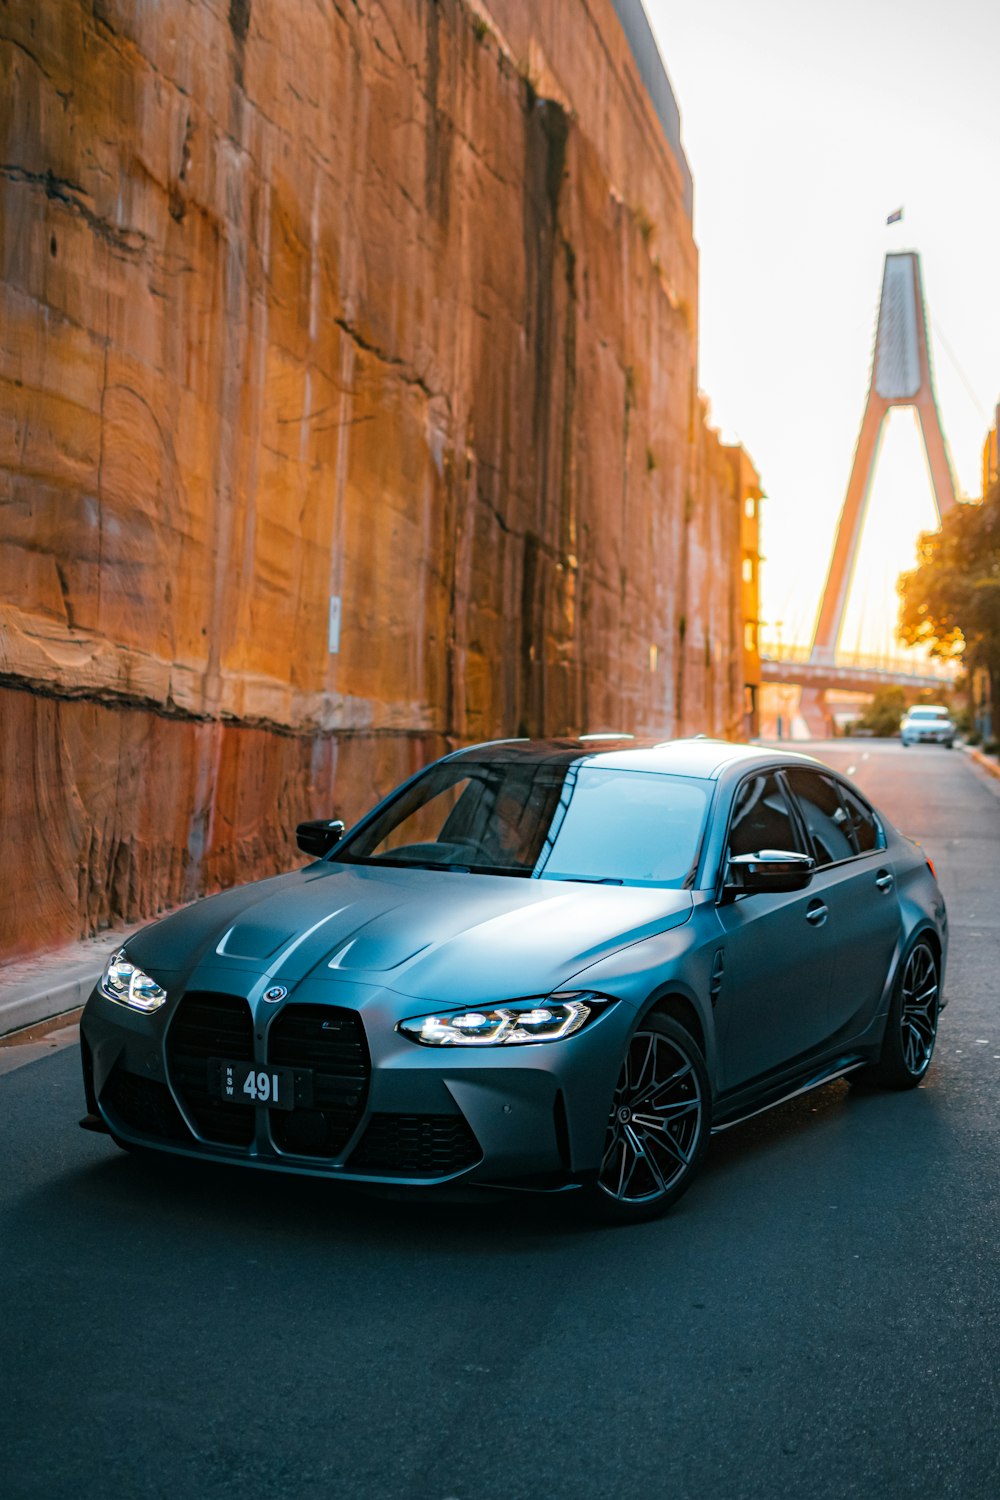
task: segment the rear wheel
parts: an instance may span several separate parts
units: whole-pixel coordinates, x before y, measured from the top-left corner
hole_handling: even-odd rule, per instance
[[[702,1052],[691,1035],[673,1019],[654,1015],[647,1018],[630,1041],[621,1066],[610,1113],[598,1179],[584,1190],[589,1208],[608,1223],[642,1222],[662,1214],[685,1192],[701,1164],[708,1142],[710,1126],[710,1085]]]
[[[940,1004],[940,963],[934,948],[926,938],[920,938],[910,949],[899,970],[888,1016],[881,1054],[878,1063],[864,1070],[861,1078],[883,1087],[902,1090],[918,1086],[930,1065],[935,1045]]]

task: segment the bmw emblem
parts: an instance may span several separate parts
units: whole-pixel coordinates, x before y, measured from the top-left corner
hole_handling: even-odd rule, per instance
[[[275,985],[266,990],[263,995],[264,1000],[271,1003],[276,1003],[282,1000],[287,996],[288,992],[287,988],[281,985]]]

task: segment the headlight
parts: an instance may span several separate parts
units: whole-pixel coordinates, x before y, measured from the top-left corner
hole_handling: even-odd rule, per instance
[[[415,1042],[433,1046],[493,1046],[557,1041],[573,1034],[613,1002],[608,997],[587,993],[555,994],[546,998],[516,1001],[496,1008],[471,1008],[461,1011],[415,1017],[399,1022],[396,1029]]]
[[[120,949],[109,957],[100,982],[100,991],[106,998],[137,1011],[148,1013],[158,1010],[167,1001],[167,992],[149,976],[127,959],[124,949]]]

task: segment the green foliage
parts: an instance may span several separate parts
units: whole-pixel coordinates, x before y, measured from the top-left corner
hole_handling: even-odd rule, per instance
[[[981,504],[961,503],[943,520],[940,531],[923,533],[918,542],[918,567],[900,577],[898,587],[901,599],[899,638],[908,645],[928,645],[931,655],[950,660],[963,656],[968,669],[983,668],[989,673],[994,704],[1000,702],[1000,484],[995,485]]]
[[[877,737],[891,737],[898,733],[900,722],[906,708],[906,700],[904,690],[899,687],[885,687],[877,690],[872,701],[860,717],[852,726],[853,731],[860,729],[869,731]]]

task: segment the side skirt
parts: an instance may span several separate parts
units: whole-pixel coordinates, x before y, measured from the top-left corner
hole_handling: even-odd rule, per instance
[[[868,1059],[856,1058],[846,1063],[841,1062],[823,1070],[802,1083],[778,1093],[764,1102],[751,1105],[712,1127],[711,1134],[716,1135],[812,1090],[821,1087],[866,1065]]]

